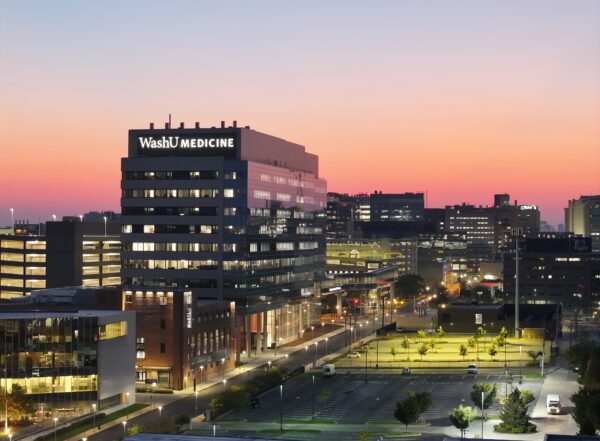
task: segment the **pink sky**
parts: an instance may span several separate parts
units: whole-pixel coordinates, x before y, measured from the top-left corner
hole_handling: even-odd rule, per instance
[[[174,121],[214,126],[224,119],[299,143],[321,157],[321,176],[328,181],[330,192],[388,192],[427,191],[430,208],[463,202],[490,204],[494,193],[509,193],[521,203],[540,204],[543,218],[554,224],[563,222],[562,211],[571,197],[600,193],[600,5],[596,2],[514,1],[494,2],[382,2],[370,9],[360,2],[314,3],[311,7],[267,2],[251,7],[234,0],[222,8],[183,1],[178,5],[97,2],[91,7],[76,2],[34,6],[16,2],[0,10],[0,55],[8,67],[0,72],[0,225],[9,223],[11,206],[19,219],[40,220],[92,210],[119,210],[120,158],[126,154],[127,129],[147,127],[148,122],[163,123],[172,112]],[[167,24],[178,24],[177,33]]]

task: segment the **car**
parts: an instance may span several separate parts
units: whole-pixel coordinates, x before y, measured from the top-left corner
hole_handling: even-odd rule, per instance
[[[467,368],[467,373],[470,374],[476,374],[478,373],[477,366],[476,364],[469,364]]]
[[[355,351],[354,351],[349,354],[348,353],[348,358],[361,358],[361,354],[359,352]]]
[[[402,369],[402,375],[410,375],[411,373],[411,369],[407,367],[406,367]]]

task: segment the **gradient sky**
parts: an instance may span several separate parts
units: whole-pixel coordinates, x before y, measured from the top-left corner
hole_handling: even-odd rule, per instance
[[[217,125],[220,120],[232,121],[305,145],[321,157],[321,176],[327,179],[330,192],[428,191],[428,207],[464,202],[490,204],[494,193],[507,192],[521,203],[540,204],[543,218],[555,224],[563,221],[562,210],[569,198],[600,192],[600,2],[592,0],[404,1],[176,1],[1,1],[0,8],[0,225],[10,223],[9,207],[14,207],[16,219],[45,220],[53,214],[70,215],[92,210],[119,210],[120,158],[126,154],[127,129],[146,127],[151,120],[161,125],[172,112],[174,123]]]

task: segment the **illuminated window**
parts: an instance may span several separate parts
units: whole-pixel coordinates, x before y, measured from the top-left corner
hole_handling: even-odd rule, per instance
[[[224,197],[227,198],[233,198],[234,196],[234,189],[224,189]]]
[[[99,340],[106,340],[121,337],[127,335],[127,321],[121,321],[119,322],[111,323],[99,326]]]

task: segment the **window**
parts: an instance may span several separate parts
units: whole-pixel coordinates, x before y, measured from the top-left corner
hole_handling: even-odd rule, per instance
[[[162,306],[166,306],[167,304],[167,297],[163,295],[160,295],[159,298],[159,305]]]
[[[233,198],[234,196],[234,189],[230,189],[226,188],[225,190],[224,188],[224,197],[227,198]]]
[[[229,215],[233,216],[234,215],[236,214],[237,208],[235,207],[225,207],[224,210],[224,215],[228,216]]]
[[[166,353],[166,344],[164,343],[160,343],[160,353]]]
[[[144,233],[152,233],[152,235],[155,231],[155,226],[153,225],[144,225],[143,230]]]
[[[107,340],[120,337],[127,335],[127,321],[120,321],[99,326],[99,340]]]

